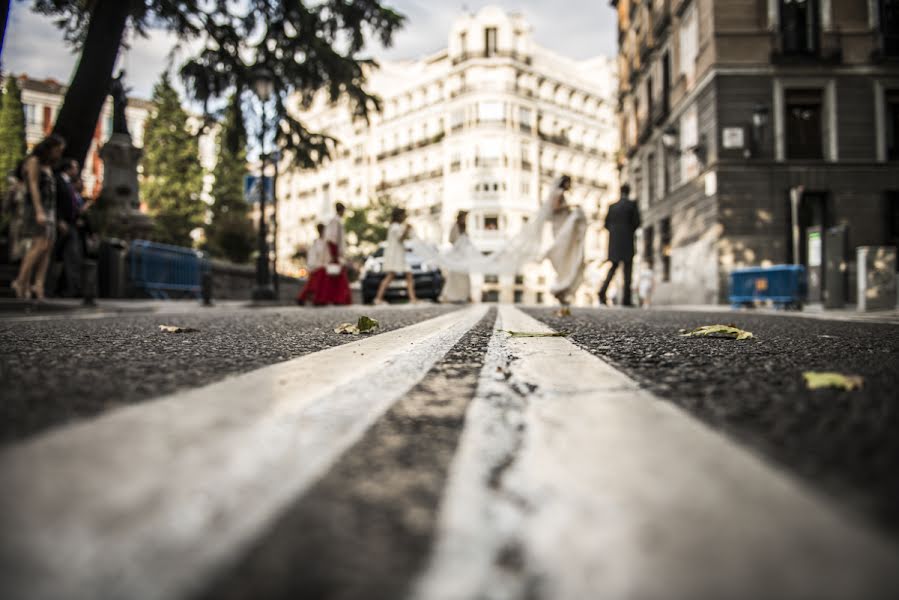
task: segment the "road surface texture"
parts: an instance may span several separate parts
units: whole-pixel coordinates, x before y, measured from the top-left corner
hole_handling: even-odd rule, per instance
[[[889,480],[899,463],[894,439],[899,326],[758,315],[660,311],[580,310],[561,318],[551,310],[482,305],[467,307],[223,310],[182,314],[0,321],[4,421],[0,468],[0,577],[0,598],[79,599],[544,600],[893,599],[899,597],[896,484]],[[811,368],[863,375],[865,389],[853,392],[807,392],[800,373]],[[748,341],[680,338],[678,329],[730,321],[756,334]],[[331,329],[364,313],[377,317],[384,327],[373,336],[337,336]],[[196,334],[161,334],[159,324],[195,327]],[[509,331],[568,335],[518,338]]]
[[[575,310],[572,317],[558,318],[550,310],[534,310],[529,312],[557,329],[569,330],[575,344],[614,364],[661,398],[669,399],[716,429],[721,429],[854,505],[857,509],[899,537],[899,478],[895,477],[899,457],[899,325],[825,321],[786,317],[756,317],[742,313],[713,315],[631,310]],[[802,375],[803,371],[833,371],[864,376],[864,390],[851,393],[827,390],[807,391]],[[680,338],[679,329],[717,323],[734,324],[755,334],[753,339],[741,342],[725,339]]]
[[[383,332],[396,329],[448,312],[449,308],[433,305],[387,311],[372,307],[333,308],[301,310],[289,308],[223,311],[196,311],[174,315],[141,315],[13,321],[0,320],[0,379],[3,383],[0,419],[0,443],[17,440],[44,429],[177,390],[204,385],[235,373],[241,373],[352,341],[352,336],[334,334],[334,328],[342,322],[355,322],[361,313],[378,317]],[[167,324],[198,329],[196,333],[170,334],[161,332],[158,326]]]

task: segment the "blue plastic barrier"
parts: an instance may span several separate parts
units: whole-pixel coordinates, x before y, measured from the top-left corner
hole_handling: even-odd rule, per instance
[[[140,240],[131,241],[129,252],[130,280],[135,289],[144,291],[152,297],[159,299],[168,299],[170,293],[191,294],[200,298],[203,273],[209,270],[210,266],[202,253],[188,248]]]
[[[735,307],[767,303],[786,308],[801,308],[806,286],[805,269],[802,265],[778,265],[767,267],[757,267],[736,269],[730,273],[730,302]]]

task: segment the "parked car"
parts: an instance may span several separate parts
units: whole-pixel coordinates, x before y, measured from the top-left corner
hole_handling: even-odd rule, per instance
[[[406,245],[406,262],[410,267],[413,274],[415,291],[418,298],[437,301],[444,286],[444,276],[436,266],[426,263],[412,252],[411,247]],[[380,284],[386,274],[383,270],[383,256],[386,244],[382,244],[366,261],[363,268],[362,287],[362,297],[364,303],[369,304],[373,302]],[[390,285],[385,294],[385,300],[389,301],[408,297],[405,277],[397,277]]]

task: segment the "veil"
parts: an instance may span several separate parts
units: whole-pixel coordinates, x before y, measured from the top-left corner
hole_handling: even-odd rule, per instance
[[[520,232],[505,242],[501,248],[487,255],[482,254],[472,243],[468,236],[461,236],[451,250],[441,253],[437,247],[417,237],[413,237],[410,242],[413,252],[424,261],[441,267],[451,272],[462,273],[487,273],[499,275],[514,275],[520,272],[522,266],[528,263],[541,261],[547,256],[542,244],[544,227],[551,218],[553,211],[553,202],[557,194],[562,191],[560,178],[553,186],[548,197],[541,206],[534,218],[524,225]]]

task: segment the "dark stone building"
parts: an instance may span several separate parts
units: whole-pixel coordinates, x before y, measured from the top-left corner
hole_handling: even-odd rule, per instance
[[[818,234],[838,224],[847,226],[847,259],[853,258],[857,246],[899,244],[899,0],[613,0],[618,13],[623,178],[631,182],[642,206],[644,226],[640,243],[643,260],[651,264],[656,278],[655,302],[664,304],[726,302],[729,272],[735,267],[790,263],[798,251],[798,261],[813,267],[824,260]],[[854,261],[849,259],[845,286],[852,301]]]

